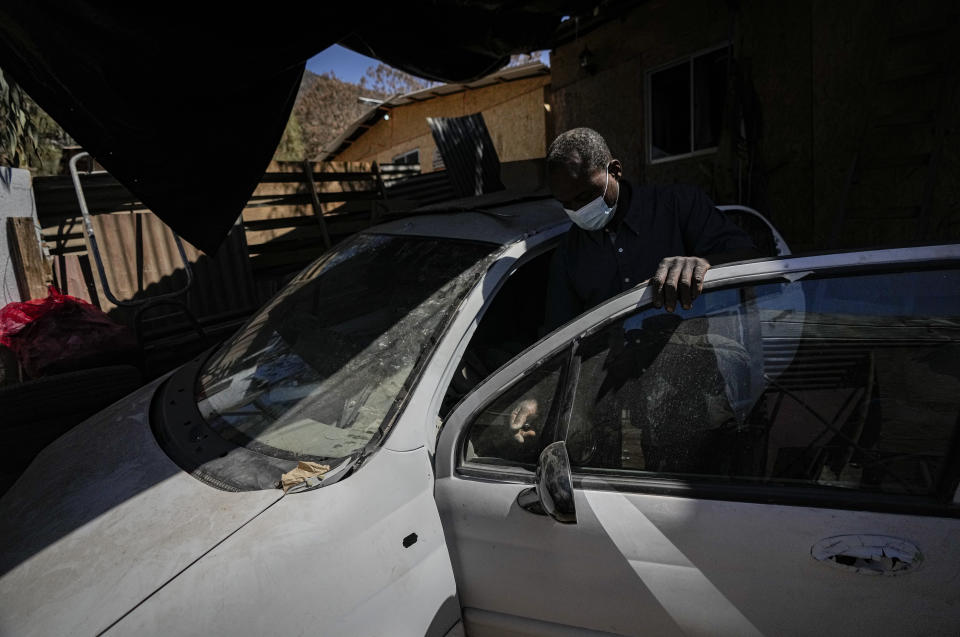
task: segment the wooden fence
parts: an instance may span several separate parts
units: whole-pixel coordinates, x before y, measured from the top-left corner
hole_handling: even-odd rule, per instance
[[[342,238],[377,223],[392,214],[413,208],[417,202],[390,199],[388,187],[396,182],[419,173],[419,165],[381,165],[357,162],[273,162],[242,214],[248,250],[255,270],[305,264]]]
[[[391,185],[419,173],[419,166],[383,165],[355,162],[273,162],[239,218],[237,225],[215,255],[206,255],[184,243],[195,277],[185,302],[204,324],[248,315],[278,289],[287,278],[344,237],[419,205],[417,201],[391,198]],[[144,298],[183,287],[185,274],[171,232],[121,184],[104,172],[80,176],[112,292],[121,300]],[[73,184],[69,176],[34,178],[34,189],[43,242],[53,258],[54,280],[62,291],[85,298],[124,320],[125,310],[108,303],[89,254]],[[176,318],[157,316],[152,323],[169,325]]]

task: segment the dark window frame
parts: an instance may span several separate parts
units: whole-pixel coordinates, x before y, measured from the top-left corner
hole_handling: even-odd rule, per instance
[[[552,255],[560,245],[563,233],[533,247],[522,255],[518,259],[498,281],[485,301],[477,316],[475,325],[464,336],[466,342],[465,351],[473,342],[477,330],[486,318],[491,307],[496,303],[498,298],[510,279],[520,270],[539,258],[548,255]],[[480,383],[447,408],[445,412],[441,410],[433,413],[445,423],[450,415],[458,409],[461,403],[469,397],[484,381]],[[498,396],[515,383],[511,383],[497,391]],[[536,347],[539,339],[526,347],[524,351]],[[539,361],[538,365],[543,363],[550,356],[546,356]],[[554,354],[566,348],[566,345],[557,349]],[[443,385],[448,388],[452,382],[448,381]],[[497,370],[493,370],[488,376],[493,375]],[[470,418],[476,417],[476,413],[471,414]],[[522,356],[523,352],[516,355]],[[434,401],[438,400],[435,396]]]
[[[719,145],[695,150],[695,115],[694,94],[695,82],[694,77],[695,59],[726,49],[732,54],[732,46],[730,42],[725,42],[714,46],[703,49],[661,65],[649,69],[644,72],[643,90],[644,94],[644,109],[645,157],[648,164],[658,164],[712,154],[718,151]],[[653,156],[652,77],[658,73],[675,68],[685,64],[689,66],[689,128],[690,152],[676,154],[655,158]]]
[[[404,165],[420,165],[420,150],[419,147],[395,155],[391,160],[393,164]],[[409,161],[409,158],[414,155],[416,156],[416,161]]]

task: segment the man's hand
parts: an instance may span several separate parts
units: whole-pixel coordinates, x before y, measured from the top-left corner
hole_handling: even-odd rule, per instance
[[[669,312],[674,311],[678,297],[683,308],[689,310],[693,302],[701,292],[705,274],[711,266],[706,259],[698,257],[685,257],[680,256],[666,258],[660,263],[656,272],[650,281],[650,286],[653,290],[653,305],[658,308],[665,305],[665,309]]]
[[[526,399],[518,403],[511,413],[510,420],[510,429],[516,432],[513,436],[519,443],[523,443],[527,437],[533,437],[537,433],[531,428],[523,428],[529,426],[529,421],[536,417],[538,409],[538,403],[536,399]]]

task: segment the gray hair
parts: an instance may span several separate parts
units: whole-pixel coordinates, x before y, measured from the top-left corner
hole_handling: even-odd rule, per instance
[[[590,171],[605,169],[611,160],[612,156],[608,147],[602,136],[594,130],[586,127],[578,127],[559,134],[550,145],[546,159],[548,166],[560,165],[575,166],[580,170],[586,169]]]

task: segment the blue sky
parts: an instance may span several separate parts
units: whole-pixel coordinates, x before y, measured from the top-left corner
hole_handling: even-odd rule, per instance
[[[371,66],[376,66],[379,62],[373,59],[354,52],[339,45],[333,45],[308,60],[306,64],[307,69],[317,74],[332,72],[340,79],[352,83],[357,83],[364,75],[367,68]],[[549,64],[549,55],[545,50],[541,55],[541,59],[545,64]]]
[[[367,68],[371,66],[376,66],[379,62],[373,59],[354,52],[339,45],[333,45],[308,60],[306,64],[307,69],[317,74],[334,72],[337,78],[352,83],[357,83],[364,75]]]

